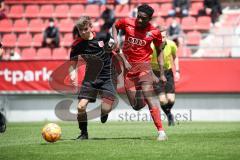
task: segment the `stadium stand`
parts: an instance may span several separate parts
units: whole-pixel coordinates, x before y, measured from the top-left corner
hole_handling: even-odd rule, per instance
[[[3,19],[5,20],[1,20],[0,23],[0,32],[12,32],[13,25],[11,20],[7,19]]]
[[[22,50],[21,57],[22,60],[34,60],[36,57],[36,49],[34,48],[26,48]]]
[[[29,23],[29,27],[28,25],[29,29],[29,32],[34,33],[38,33],[43,32],[44,26],[43,20],[41,19],[31,19]]]
[[[28,18],[38,18],[39,14],[39,6],[37,5],[27,5],[25,11],[25,17]]]
[[[10,18],[22,18],[24,14],[24,9],[23,5],[13,5],[12,7],[11,5],[10,11],[7,16]]]
[[[6,5],[8,9],[8,19],[0,21],[0,37],[7,48],[19,48],[21,52],[26,49],[26,47],[35,49],[36,50],[40,49],[42,44],[42,34],[43,30],[47,25],[48,18],[55,18],[56,25],[59,27],[61,34],[60,46],[64,48],[66,52],[69,49],[72,42],[72,28],[76,19],[81,15],[88,15],[94,19],[94,30],[99,31],[102,24],[102,20],[98,19],[104,9],[107,7],[114,9],[117,18],[130,16],[130,12],[140,3],[148,3],[156,10],[154,15],[156,18],[154,21],[155,24],[166,26],[170,25],[172,18],[168,16],[168,11],[172,8],[171,0],[134,0],[130,1],[130,4],[124,5],[116,5],[113,0],[107,1],[107,4],[101,6],[93,4],[87,6],[87,0],[64,0],[60,1],[56,0],[38,0],[34,1],[26,0],[6,0]],[[203,55],[195,51],[201,50],[207,47],[212,47],[206,45],[212,40],[216,41],[214,52],[223,48],[224,51],[218,53],[221,55],[229,56],[230,50],[226,43],[228,35],[233,33],[223,33],[217,29],[217,27],[211,25],[211,18],[207,16],[198,17],[198,12],[203,6],[203,0],[191,0],[190,16],[184,18],[176,17],[177,20],[181,25],[185,33],[185,41],[179,50],[180,56],[187,57],[199,55]],[[237,18],[240,14],[238,13],[225,14],[220,17],[221,26],[226,27],[234,27]],[[224,41],[224,47],[222,47],[222,41]],[[212,55],[218,56],[218,54],[213,53]],[[218,34],[216,39],[214,34]],[[224,36],[219,36],[219,34],[224,34]],[[232,51],[236,53],[236,48]],[[60,56],[66,54],[59,54]],[[36,60],[36,57],[32,58]],[[38,56],[37,58],[42,58]]]
[[[43,46],[42,45],[43,38],[43,34],[41,33],[37,34],[36,33],[33,37],[33,41],[32,46],[36,48]]]
[[[51,50],[50,48],[40,48],[39,50],[38,48],[37,55],[36,59],[37,57],[37,59],[46,60],[51,60],[52,59]]]
[[[21,48],[22,47],[27,47],[32,46],[32,36],[29,34],[22,33],[24,34],[20,34],[18,37],[17,46]]]

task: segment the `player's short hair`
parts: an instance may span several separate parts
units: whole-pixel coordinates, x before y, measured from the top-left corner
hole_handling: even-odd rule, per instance
[[[140,5],[137,9],[138,9],[138,12],[142,12],[146,13],[149,17],[153,17],[152,16],[154,12],[154,9],[150,6],[146,4],[142,4],[144,5]]]
[[[54,18],[49,18],[49,22],[54,22]]]
[[[81,29],[88,25],[88,26],[92,27],[92,25],[91,18],[88,16],[81,16],[78,21],[77,21],[75,25],[77,28],[77,29]]]
[[[0,48],[4,47],[3,46],[1,42],[0,43]]]

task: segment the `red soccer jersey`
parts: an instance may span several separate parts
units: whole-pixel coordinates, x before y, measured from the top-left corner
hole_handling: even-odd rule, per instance
[[[153,42],[156,47],[160,46],[162,42],[162,38],[161,33],[158,29],[154,27],[149,23],[146,28],[142,29],[140,29],[136,27],[136,22],[137,24],[136,18],[126,18],[118,20],[115,24],[117,29],[120,29],[125,31],[125,39],[123,48],[123,52],[129,62],[129,63],[133,63],[150,62],[150,56],[153,52],[151,48],[151,42]]]

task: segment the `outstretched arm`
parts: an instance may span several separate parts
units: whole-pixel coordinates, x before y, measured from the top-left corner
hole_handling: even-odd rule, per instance
[[[119,58],[122,62],[124,66],[125,69],[129,70],[131,67],[131,66],[127,60],[123,53],[120,52],[118,40],[117,35],[118,37],[116,26],[115,28],[115,24],[113,24],[112,29],[112,33],[115,43],[115,48],[114,48]]]
[[[163,67],[164,63],[163,50],[166,44],[166,42],[163,42],[162,45],[160,45],[159,49],[157,46],[156,50],[157,56],[157,60],[159,65],[160,71],[160,80],[164,82],[165,83],[166,82],[166,78],[164,74],[164,68]]]
[[[174,55],[173,57],[175,68],[175,80],[178,81],[179,81],[180,77],[180,72],[179,63],[179,59],[177,55]]]
[[[78,82],[77,77],[77,60],[72,60],[70,61],[69,72],[70,78],[74,86],[75,85],[76,87],[77,83],[77,80]]]

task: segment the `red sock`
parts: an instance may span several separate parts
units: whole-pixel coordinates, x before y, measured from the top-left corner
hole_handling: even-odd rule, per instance
[[[158,131],[163,130],[164,130],[163,127],[161,119],[159,107],[152,107],[150,110],[151,115],[155,125]]]

